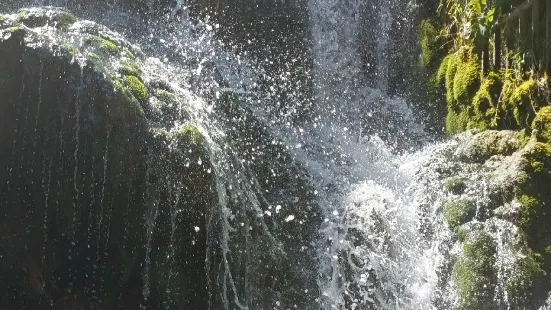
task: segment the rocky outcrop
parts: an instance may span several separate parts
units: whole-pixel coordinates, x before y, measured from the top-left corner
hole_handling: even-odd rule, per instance
[[[321,219],[306,172],[295,162],[283,144],[273,137],[237,95],[230,92],[223,93],[214,104],[213,116],[197,107],[200,103],[168,69],[117,34],[94,22],[80,21],[64,10],[25,9],[13,15],[0,15],[0,224],[0,308],[13,309],[123,308],[128,309],[224,309],[243,305],[255,309],[268,309],[276,305],[306,309],[317,302],[317,280],[314,242]]]
[[[444,227],[435,226],[440,237],[440,251],[447,259],[438,267],[439,273],[439,306],[448,309],[501,309],[505,307],[512,309],[537,309],[544,305],[549,291],[550,259],[549,246],[551,242],[548,226],[551,202],[548,189],[551,185],[550,145],[537,141],[535,136],[527,140],[522,133],[511,131],[485,131],[477,134],[465,133],[457,136],[454,143],[448,145],[434,155],[421,170],[423,175],[431,175],[432,188],[442,188],[444,192],[433,192],[435,213],[440,214]]]
[[[199,131],[190,122],[164,136],[152,129],[151,123],[160,121],[151,104],[160,91],[142,77],[140,50],[100,25],[89,22],[79,22],[67,12],[30,9],[11,15],[0,15],[0,109],[2,117],[0,124],[0,171],[1,220],[0,303],[6,309],[35,309],[102,308],[177,307],[205,309],[209,306],[205,261],[206,253],[206,218],[214,203],[215,182],[212,175],[206,172],[212,168]]]

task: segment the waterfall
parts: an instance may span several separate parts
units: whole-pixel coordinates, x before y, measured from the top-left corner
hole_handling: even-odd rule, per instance
[[[253,310],[276,309],[347,309],[410,310],[461,309],[461,287],[452,279],[459,267],[473,259],[461,243],[489,240],[494,254],[486,261],[491,272],[476,302],[509,307],[515,298],[509,291],[511,274],[528,252],[516,226],[506,220],[514,216],[518,201],[504,194],[522,163],[523,152],[500,155],[480,164],[469,156],[476,134],[466,133],[439,143],[432,143],[406,99],[389,95],[394,1],[308,0],[308,39],[313,68],[299,68],[311,75],[313,96],[305,101],[290,66],[273,70],[272,54],[254,58],[240,44],[218,38],[219,23],[209,17],[197,18],[183,1],[160,19],[141,24],[143,18],[113,5],[89,14],[97,21],[73,21],[70,26],[58,25],[71,1],[42,1],[38,4],[64,7],[35,8],[0,20],[0,57],[0,72],[9,72],[9,78],[0,75],[0,95],[7,98],[0,111],[10,116],[0,126],[0,276],[16,280],[0,282],[0,307],[66,309],[71,305],[92,308]],[[445,212],[450,204],[464,202],[471,218],[452,228]],[[22,32],[23,42],[10,23],[25,22],[25,14],[32,14]],[[504,134],[498,141],[521,145],[518,136]],[[450,189],[452,180],[464,180],[461,190]],[[369,31],[372,42],[361,42]],[[154,10],[154,2],[147,1],[147,10]],[[368,45],[372,58],[362,55]],[[298,107],[312,106],[306,113]]]

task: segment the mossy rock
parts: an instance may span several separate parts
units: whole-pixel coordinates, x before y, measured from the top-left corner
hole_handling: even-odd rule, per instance
[[[129,76],[124,76],[122,80],[123,82],[123,86],[127,88],[130,92],[140,103],[144,103],[147,102],[148,98],[148,91],[146,87],[141,80],[137,77],[133,75],[127,75]]]
[[[442,207],[443,214],[446,221],[452,230],[457,230],[458,227],[470,221],[475,217],[477,209],[476,203],[474,201],[465,199],[461,199],[461,200],[445,202]]]
[[[480,88],[476,93],[473,99],[472,105],[473,105],[476,118],[478,121],[483,123],[485,125],[480,129],[495,128],[498,126],[499,115],[498,111],[499,107],[499,98],[502,90],[503,84],[501,80],[501,76],[494,72],[490,72],[483,80]]]
[[[66,29],[68,28],[77,21],[76,17],[69,13],[64,11],[55,10],[48,10],[40,8],[33,8],[31,9],[23,9],[18,12],[17,16],[16,21],[30,28],[34,28],[46,26],[50,26],[62,29]]]
[[[445,73],[445,81],[446,97],[446,101],[449,107],[453,106],[454,102],[454,92],[453,94],[455,76],[457,72],[460,61],[458,57],[454,53],[444,58],[447,59],[444,63],[446,68]]]
[[[476,134],[458,147],[454,155],[459,159],[466,162],[473,162],[482,163],[491,157],[495,155],[507,156],[511,155],[525,145],[525,137],[523,132],[504,130],[499,131],[493,130],[487,130]]]
[[[456,73],[454,77],[453,84],[453,99],[456,105],[460,107],[465,107],[470,106],[472,99],[476,93],[480,86],[480,77],[481,75],[479,66],[475,62],[469,61],[460,61],[457,65]]]
[[[168,136],[170,140],[176,140],[183,145],[188,145],[197,150],[199,147],[203,147],[204,140],[203,136],[200,131],[197,127],[191,124],[187,124],[179,130],[173,132]]]
[[[531,128],[535,130],[535,134],[537,138],[540,142],[551,143],[551,106],[545,106],[538,111],[534,120],[532,123]]]
[[[100,51],[109,55],[117,55],[121,50],[121,49],[114,41],[100,37],[100,36],[93,35],[89,35],[85,42],[87,44],[96,46]]]
[[[545,104],[541,95],[537,81],[532,78],[523,82],[514,89],[511,95],[507,100],[508,109],[513,112],[512,113],[517,125],[521,128],[529,128],[535,116],[537,109]]]
[[[468,108],[460,109],[458,111],[454,108],[448,105],[447,113],[445,123],[446,134],[451,136],[452,135],[465,131],[468,127],[471,117]]]
[[[506,280],[506,288],[508,296],[509,305],[511,309],[539,309],[544,303],[547,296],[547,288],[545,272],[543,270],[540,262],[541,258],[535,255],[528,255],[518,259],[515,263],[510,276]]]
[[[495,243],[491,235],[483,231],[472,231],[466,239],[463,245],[462,256],[457,259],[453,266],[452,278],[457,288],[457,292],[459,300],[460,309],[465,310],[498,309],[498,305],[494,301],[494,297],[497,281],[495,266],[497,253]]]
[[[447,75],[448,67],[450,63],[450,61],[454,61],[453,57],[455,57],[455,55],[454,54],[450,54],[443,58],[443,59],[437,71],[436,76],[436,82],[440,85],[446,87]]]
[[[461,177],[451,177],[445,180],[445,182],[444,187],[446,191],[454,194],[458,195],[462,194],[465,190],[467,186],[466,187],[465,180]]]
[[[548,250],[551,245],[551,227],[549,224],[551,217],[551,145],[545,143],[530,141],[523,152],[523,157],[526,161],[524,175],[516,191],[518,201],[520,202],[522,214],[519,220],[519,226],[525,234],[530,248],[536,253],[541,254],[544,258],[544,267],[547,272],[551,271],[551,254]]]

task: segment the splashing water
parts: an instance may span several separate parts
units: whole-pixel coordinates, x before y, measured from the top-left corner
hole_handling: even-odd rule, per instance
[[[168,134],[179,131],[191,120],[204,137],[212,166],[206,170],[215,180],[213,209],[205,215],[207,240],[206,259],[211,306],[219,302],[222,309],[370,309],[395,310],[444,309],[457,305],[455,292],[442,279],[439,268],[449,263],[446,252],[458,251],[453,244],[450,230],[444,225],[437,209],[444,195],[434,188],[442,183],[435,167],[458,146],[456,140],[427,146],[428,138],[404,99],[388,97],[388,49],[391,14],[387,1],[379,1],[378,18],[371,23],[380,26],[377,44],[377,81],[368,81],[362,70],[359,39],[363,1],[308,0],[312,45],[314,98],[310,98],[313,109],[306,119],[296,121],[297,109],[281,109],[273,85],[277,84],[288,93],[298,92],[286,71],[277,76],[265,69],[264,63],[217,39],[215,33],[218,25],[204,21],[192,23],[185,5],[179,0],[177,8],[180,22],[170,29],[154,27],[135,39],[151,57],[138,61],[144,71],[144,83],[163,82],[173,91],[178,103],[162,120],[150,124],[152,128]],[[145,305],[152,294],[154,230],[159,229],[160,184],[147,184],[144,242],[145,256],[141,277],[143,284],[141,299]],[[181,183],[169,172],[165,177],[170,196],[168,254],[160,263],[169,266],[167,291],[171,291],[175,276],[178,215],[187,211],[177,207],[188,198]],[[289,267],[305,285],[303,292],[277,291],[257,275],[276,277]],[[102,179],[98,179],[100,212],[96,230],[101,231],[103,225],[111,225],[110,209],[103,209],[107,174],[110,131],[104,149]],[[290,176],[310,182],[313,203],[299,197],[301,193],[282,186],[273,194],[267,187],[269,182],[280,179],[289,183]],[[263,176],[258,171],[259,162],[271,159],[263,144],[275,148],[276,157],[291,156],[281,161],[294,163]],[[97,239],[96,254],[97,273],[106,273],[108,230]],[[42,168],[45,206],[54,205],[54,194],[50,192],[51,159]],[[105,23],[122,32],[127,17],[114,7]],[[297,234],[315,229],[315,243],[288,242],[284,233]],[[515,229],[499,222],[495,235],[501,245],[510,243]],[[514,255],[504,246],[498,248],[502,265],[510,265]],[[85,210],[75,197],[74,225],[78,224],[76,217]],[[74,196],[80,194],[77,182],[78,167],[74,164]],[[85,151],[76,144],[73,155],[76,163]],[[184,164],[203,166],[207,159],[199,157]],[[157,167],[152,161],[146,173],[148,181]],[[49,209],[44,210],[44,232],[47,228]],[[78,116],[74,140],[80,141]],[[91,288],[100,296],[106,286]],[[314,223],[319,214],[321,226],[304,227]],[[168,145],[173,153],[181,152],[175,145]],[[267,270],[265,261],[279,266]],[[202,233],[200,224],[193,227],[195,233]],[[507,274],[500,273],[501,287]],[[301,102],[290,102],[288,106],[300,106]],[[101,254],[101,241],[107,249]]]

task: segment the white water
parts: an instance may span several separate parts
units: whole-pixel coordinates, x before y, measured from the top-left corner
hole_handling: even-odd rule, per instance
[[[257,295],[272,292],[259,292],[252,286],[259,250],[269,248],[268,256],[275,259],[286,254],[279,240],[271,234],[267,221],[298,222],[293,213],[277,219],[278,206],[270,211],[262,209],[267,200],[258,185],[263,181],[250,177],[248,165],[242,155],[228,145],[227,130],[216,116],[208,95],[219,96],[224,90],[239,94],[245,105],[273,136],[281,141],[299,163],[306,167],[324,217],[317,246],[319,301],[321,309],[437,309],[433,302],[438,295],[454,304],[454,292],[439,292],[437,269],[447,259],[441,252],[450,238],[448,229],[442,225],[435,207],[442,194],[438,176],[432,175],[431,162],[456,142],[425,146],[422,150],[407,152],[409,147],[389,143],[380,137],[388,127],[378,127],[377,115],[386,115],[387,124],[399,138],[424,141],[423,127],[418,125],[404,99],[387,97],[385,93],[388,83],[384,51],[388,38],[388,22],[392,17],[385,4],[380,7],[381,41],[377,43],[379,59],[378,89],[368,88],[362,74],[357,40],[361,1],[310,0],[309,5],[313,40],[312,53],[314,57],[315,109],[311,119],[301,123],[291,123],[293,111],[279,112],[274,93],[260,91],[259,84],[268,81],[285,85],[288,92],[294,92],[292,83],[281,76],[266,76],[261,63],[256,63],[214,39],[213,30],[217,26],[204,23],[193,29],[184,16],[181,27],[167,37],[148,37],[160,57],[145,60],[147,80],[159,78],[170,82],[182,103],[177,109],[176,121],[165,130],[179,130],[179,120],[187,113],[206,136],[217,185],[218,207],[209,217],[209,233],[219,241],[208,244],[209,250],[219,247],[222,257],[218,272],[223,280],[222,302],[226,308],[255,309],[251,304]],[[235,269],[235,244],[243,245],[252,253],[242,264],[248,271],[242,280]],[[157,215],[156,202],[152,201],[146,219],[147,255],[151,249],[151,236]],[[143,300],[148,300],[151,262],[147,256],[143,272]],[[212,63],[228,85],[220,85],[207,78]],[[255,240],[248,230],[255,225],[262,228],[263,236]],[[177,63],[162,53],[174,48],[181,57]],[[176,213],[182,211],[173,209],[171,241],[174,237]],[[274,294],[274,305],[291,308]],[[239,213],[243,210],[257,217],[253,221]],[[186,198],[176,191],[175,200]],[[237,199],[241,204],[231,204],[232,199]],[[366,120],[374,125],[361,125]],[[363,132],[362,127],[368,127],[369,133]],[[504,231],[498,231],[505,238]]]
[[[180,37],[170,44],[178,45],[183,56],[191,55],[200,57],[197,65],[189,71],[200,79],[204,63],[213,62],[228,84],[231,91],[238,93],[275,137],[282,141],[298,161],[306,166],[316,190],[324,219],[318,246],[319,276],[319,303],[323,309],[431,309],[432,294],[436,287],[435,261],[438,257],[431,243],[425,242],[421,229],[423,218],[416,186],[415,168],[429,151],[400,156],[393,153],[399,146],[392,148],[377,136],[378,128],[373,128],[369,134],[362,133],[362,115],[382,114],[389,116],[388,121],[400,122],[397,133],[405,138],[423,139],[423,129],[416,122],[411,111],[403,99],[392,99],[385,96],[385,90],[368,88],[362,74],[357,39],[359,26],[361,1],[331,1],[311,0],[309,4],[313,42],[315,94],[315,111],[311,120],[298,124],[291,124],[292,115],[274,109],[274,94],[257,91],[261,79],[286,84],[288,92],[293,93],[293,85],[282,76],[263,76],[261,65],[222,50],[220,44],[211,39],[208,31],[194,40]],[[223,225],[222,237],[223,273],[234,300],[223,300],[228,307],[232,302],[241,309],[248,309],[246,300],[239,299],[239,295],[245,296],[253,292],[238,292],[230,265],[230,244],[237,234],[234,218],[236,210],[228,209],[228,198],[224,189],[229,186],[234,192],[246,195],[245,203],[262,218],[264,213],[260,207],[258,189],[248,186],[251,180],[243,179],[239,172],[231,177],[237,167],[230,167],[233,160],[224,146],[223,129],[208,117],[209,106],[199,98],[195,98],[196,110],[188,111],[201,121],[197,123],[209,137],[216,175],[220,186],[218,191]],[[380,87],[386,88],[388,78],[384,52],[387,41],[381,41],[378,45]],[[380,22],[388,26],[389,13],[383,4]],[[273,248],[278,253],[279,244],[265,228]],[[202,85],[196,92],[201,96],[207,88],[218,85]],[[388,34],[381,33],[382,40],[388,40]],[[242,172],[248,170],[244,166],[236,169]],[[185,30],[180,30],[179,35],[191,33]],[[209,24],[203,29],[213,29]],[[389,27],[381,27],[383,33]],[[293,220],[292,215],[284,220]]]

